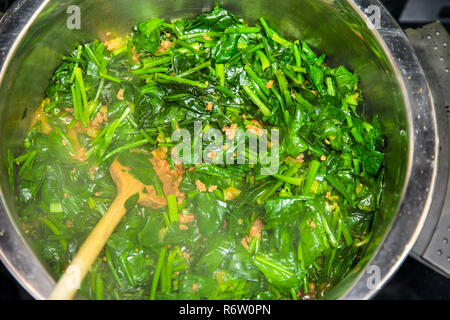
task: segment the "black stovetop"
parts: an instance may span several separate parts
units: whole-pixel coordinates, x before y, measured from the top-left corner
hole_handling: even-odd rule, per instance
[[[384,288],[383,287],[374,299],[427,299],[450,300],[450,280],[428,268],[413,258],[408,257],[398,271]],[[450,30],[450,0],[380,0],[400,23],[403,28],[413,28],[422,26],[429,22],[440,19],[448,30]],[[27,300],[32,298],[14,279],[0,261],[0,300]],[[418,17],[416,21],[411,21],[406,13],[405,9],[408,2],[410,6],[415,2],[424,1],[432,7],[431,3],[441,3],[446,4],[438,11],[421,12],[421,17]],[[13,1],[9,0],[0,0],[0,11],[4,12]]]

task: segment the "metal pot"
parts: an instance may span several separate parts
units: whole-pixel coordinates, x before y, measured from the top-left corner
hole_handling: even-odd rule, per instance
[[[398,268],[413,246],[422,228],[431,203],[436,173],[438,150],[437,128],[434,107],[425,75],[406,36],[386,10],[375,0],[285,0],[274,3],[269,0],[222,0],[220,5],[245,18],[251,23],[263,16],[282,33],[293,38],[305,39],[317,50],[328,54],[328,65],[343,64],[359,74],[366,104],[366,113],[379,113],[387,138],[385,184],[380,211],[374,224],[374,235],[358,265],[329,292],[325,298],[367,299],[373,296]],[[8,149],[19,150],[28,124],[23,118],[24,110],[36,108],[42,98],[49,79],[63,55],[72,51],[77,42],[103,38],[107,30],[116,34],[127,34],[134,23],[156,16],[167,18],[192,17],[215,6],[215,0],[181,0],[169,1],[119,0],[75,1],[49,0],[18,0],[2,19],[0,26],[0,135],[0,157],[2,164],[0,171],[1,200],[0,205],[0,257],[9,270],[29,293],[39,300],[49,296],[55,281],[48,267],[34,252],[18,221],[13,192],[9,187],[5,163]],[[68,10],[69,5],[77,5],[81,10],[81,30],[68,28],[67,21],[73,11]]]

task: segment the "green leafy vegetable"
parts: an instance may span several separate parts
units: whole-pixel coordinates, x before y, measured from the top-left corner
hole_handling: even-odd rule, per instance
[[[51,78],[43,102],[37,109],[21,149],[9,150],[6,162],[11,187],[16,189],[21,222],[36,249],[57,275],[62,274],[91,230],[108,209],[117,192],[109,172],[110,165],[116,159],[129,169],[129,174],[147,186],[152,186],[164,204],[155,208],[142,202],[138,193],[130,197],[125,204],[127,212],[82,284],[81,295],[93,299],[288,299],[319,298],[354,267],[371,237],[372,220],[377,213],[383,189],[384,136],[380,119],[376,115],[369,119],[362,113],[363,95],[358,86],[359,77],[344,66],[332,67],[305,42],[277,32],[263,16],[253,27],[226,10],[217,6],[212,12],[202,14],[193,19],[166,20],[155,18],[136,24],[130,36],[81,44],[66,57]],[[279,131],[279,140],[267,145],[267,154],[278,157],[279,165],[269,176],[261,173],[268,167],[248,144],[254,139],[260,139],[263,130],[272,138],[274,128]],[[172,135],[180,130],[192,134],[186,146],[202,148],[200,163],[178,163],[171,155],[178,143]],[[223,139],[205,139],[210,128],[224,135]],[[230,135],[244,140],[243,149],[227,140]],[[196,151],[183,151],[183,156],[199,157]],[[244,163],[226,162],[227,157],[235,160],[242,158]]]

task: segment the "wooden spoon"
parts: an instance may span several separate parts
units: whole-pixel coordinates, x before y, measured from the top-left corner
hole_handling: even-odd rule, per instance
[[[152,186],[146,186],[135,178],[128,172],[129,168],[121,165],[117,159],[112,164],[110,168],[110,172],[117,189],[117,195],[114,201],[108,210],[95,227],[83,244],[61,278],[59,280],[49,298],[52,300],[72,300],[80,286],[81,282],[85,276],[103,248],[107,240],[126,213],[125,202],[136,193],[140,193],[140,199],[144,194],[148,201],[149,193],[153,194],[155,191]],[[166,205],[166,198],[161,196],[156,196],[156,192],[153,198],[154,207],[160,207]],[[145,194],[142,193],[145,187],[147,189]]]

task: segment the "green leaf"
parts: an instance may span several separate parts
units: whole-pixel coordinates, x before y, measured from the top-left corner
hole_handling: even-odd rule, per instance
[[[216,62],[220,64],[225,63],[237,54],[238,50],[237,46],[239,39],[242,36],[239,34],[224,34],[215,45],[212,50],[212,56]]]
[[[165,19],[154,18],[146,21],[140,22],[135,28],[135,33],[133,36],[133,42],[136,47],[137,51],[145,51],[151,54],[156,52],[160,44],[160,37],[161,27]]]
[[[200,192],[202,193],[197,194],[193,200],[190,211],[195,213],[198,223],[199,229],[202,235],[206,237],[209,237],[217,232],[222,228],[223,224],[223,220],[228,210],[227,205],[225,202],[218,200],[216,196],[212,193]]]
[[[298,274],[292,266],[291,264],[286,263],[281,260],[257,254],[254,258],[254,264],[258,267],[268,280],[272,284],[278,287],[283,288],[296,288],[301,286],[303,277]]]
[[[344,97],[353,92],[358,82],[358,77],[354,74],[350,72],[343,66],[339,66],[339,67],[333,70],[333,72],[337,85],[339,91],[342,96]]]

